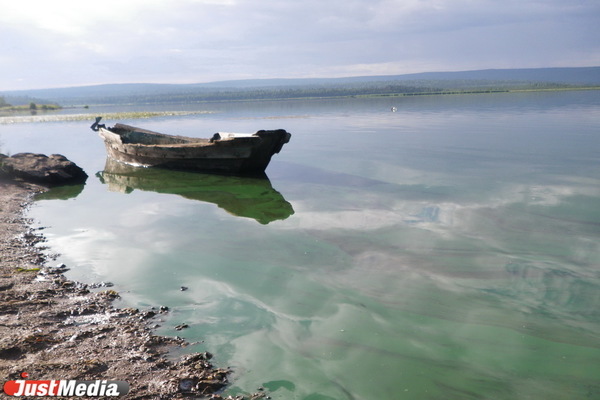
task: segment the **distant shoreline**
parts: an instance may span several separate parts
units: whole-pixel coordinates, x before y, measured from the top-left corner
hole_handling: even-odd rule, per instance
[[[379,92],[373,89],[371,93],[357,94],[327,94],[326,90],[322,93],[315,92],[311,95],[304,96],[300,95],[280,96],[275,88],[271,91],[267,91],[270,95],[264,92],[262,97],[241,96],[245,91],[235,91],[227,92],[228,96],[221,98],[203,98],[203,96],[192,96],[186,99],[175,98],[169,95],[144,96],[144,102],[140,99],[129,99],[133,101],[105,101],[97,103],[90,102],[85,104],[51,105],[54,107],[46,107],[42,105],[36,109],[31,109],[27,105],[20,106],[0,107],[0,117],[22,117],[35,116],[39,113],[50,115],[57,111],[65,109],[83,109],[87,111],[95,107],[112,106],[141,106],[179,104],[204,104],[234,102],[258,102],[262,101],[269,102],[303,100],[324,100],[362,98],[391,98],[425,96],[467,95],[546,92],[589,91],[600,90],[600,86],[559,86],[555,87],[488,88],[472,88],[445,90],[433,90],[402,92]],[[147,118],[155,116],[187,114],[193,112],[174,112],[133,112],[118,116],[125,118]],[[239,98],[236,94],[240,94]]]
[[[600,86],[600,66],[587,67],[509,69],[493,69],[446,72],[429,72],[393,75],[355,76],[328,78],[267,78],[194,83],[111,83],[49,88],[0,91],[0,106],[10,104],[16,105],[39,104],[59,104],[65,107],[76,107],[107,105],[191,104],[230,101],[247,101],[363,97],[444,95],[544,91],[597,90]]]
[[[47,111],[54,111],[62,109],[61,105],[55,104],[40,104],[33,103],[25,105],[14,105],[0,106],[0,112],[5,111],[24,112]]]
[[[371,88],[361,93],[361,90],[338,88],[333,89],[336,93],[332,93],[331,89],[307,89],[312,93],[305,93],[305,89],[282,89],[274,88],[270,90],[257,90],[258,95],[253,95],[255,91],[230,91],[200,94],[172,95],[167,94],[151,96],[133,96],[129,99],[121,98],[115,98],[99,103],[87,103],[88,106],[146,105],[169,104],[187,104],[238,102],[276,101],[303,100],[360,98],[430,96],[463,95],[505,93],[576,91],[585,90],[600,90],[600,86],[573,86],[529,87],[525,86],[516,88],[510,87],[488,88],[438,89],[419,88],[406,86],[404,91],[388,91]]]
[[[350,97],[401,97],[424,96],[462,95],[481,94],[510,93],[539,92],[555,92],[570,91],[593,90],[600,90],[600,86],[587,86],[583,87],[548,88],[512,89],[484,90],[460,90],[450,91],[428,92],[405,93],[387,94],[360,95],[358,96],[347,96]]]
[[[364,98],[408,97],[431,96],[465,95],[486,94],[498,94],[536,92],[556,92],[600,90],[600,86],[582,86],[578,87],[544,88],[535,88],[487,90],[460,90],[429,92],[399,93],[381,93],[350,95],[328,96],[296,97],[276,97],[270,98],[266,97],[260,98],[235,98],[208,100],[149,102],[113,103],[91,104],[88,108],[94,106],[136,106],[166,104],[203,104],[235,102],[257,102],[262,101],[269,102],[303,100],[326,100],[341,99]],[[75,106],[67,106],[64,108],[82,108],[83,106],[73,105]]]

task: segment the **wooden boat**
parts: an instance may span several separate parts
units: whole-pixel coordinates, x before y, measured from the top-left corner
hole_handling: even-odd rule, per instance
[[[236,174],[254,174],[264,172],[274,154],[279,153],[284,144],[289,142],[292,135],[283,129],[275,130],[261,130],[254,133],[215,133],[210,139],[168,135],[140,128],[118,123],[112,127],[107,127],[103,124],[99,124],[102,117],[98,117],[90,129],[98,132],[104,142],[109,157],[115,160],[136,166],[165,168]]]

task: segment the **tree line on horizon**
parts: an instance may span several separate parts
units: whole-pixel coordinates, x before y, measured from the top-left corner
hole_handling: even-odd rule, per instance
[[[15,105],[11,103],[7,102],[4,96],[0,96],[0,109],[11,111],[23,111],[27,110],[32,111],[49,111],[61,109],[62,107],[56,103],[41,100],[31,101],[32,99],[27,97],[25,102],[21,101]]]
[[[46,100],[34,99],[28,96],[12,97],[8,100],[13,104],[27,105],[34,103],[48,105],[47,109],[56,109],[59,103],[73,105],[106,104],[147,104],[170,103],[191,103],[221,101],[280,100],[287,99],[333,98],[372,96],[406,96],[444,94],[504,92],[511,90],[524,90],[557,89],[574,87],[568,84],[544,82],[528,82],[458,79],[456,80],[417,80],[409,82],[390,81],[364,82],[347,84],[320,84],[240,88],[228,87],[216,88],[188,87],[184,86],[171,92],[157,92],[154,85],[141,86],[134,94],[128,88],[116,86],[112,94],[96,95],[84,92],[73,93],[68,97]],[[5,98],[0,95],[0,107],[11,107]]]
[[[332,98],[372,96],[400,96],[471,93],[505,92],[509,90],[526,89],[555,89],[572,87],[567,84],[537,82],[489,81],[466,80],[447,82],[433,81],[415,81],[411,86],[395,81],[385,82],[366,82],[358,84],[346,85],[341,84],[335,85],[291,86],[242,88],[183,88],[177,91],[164,93],[152,93],[150,90],[146,93],[129,94],[125,93],[115,93],[114,95],[90,96],[68,99],[71,103],[88,104],[146,104],[169,103],[190,103],[220,101],[282,100],[287,99]]]

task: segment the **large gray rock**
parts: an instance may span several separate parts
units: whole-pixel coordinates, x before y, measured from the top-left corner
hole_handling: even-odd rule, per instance
[[[62,155],[56,154],[48,156],[43,154],[25,153],[19,153],[9,157],[0,154],[0,174],[8,177],[17,178],[28,181],[48,185],[74,184],[85,182],[88,176],[80,167]]]

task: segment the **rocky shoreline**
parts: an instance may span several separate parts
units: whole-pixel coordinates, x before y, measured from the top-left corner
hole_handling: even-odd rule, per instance
[[[210,353],[194,353],[172,361],[169,351],[188,345],[183,339],[154,335],[150,327],[162,313],[168,312],[167,307],[145,310],[115,308],[111,302],[120,295],[107,287],[92,292],[90,284],[71,281],[65,277],[66,266],[51,266],[38,245],[45,240],[39,230],[33,230],[23,213],[35,193],[45,191],[44,185],[0,177],[0,376],[5,381],[21,379],[24,372],[32,380],[115,380],[129,382],[130,392],[120,399],[224,398],[218,394],[227,384],[228,369],[215,368],[210,361]],[[250,398],[266,397],[265,393],[258,393]]]

